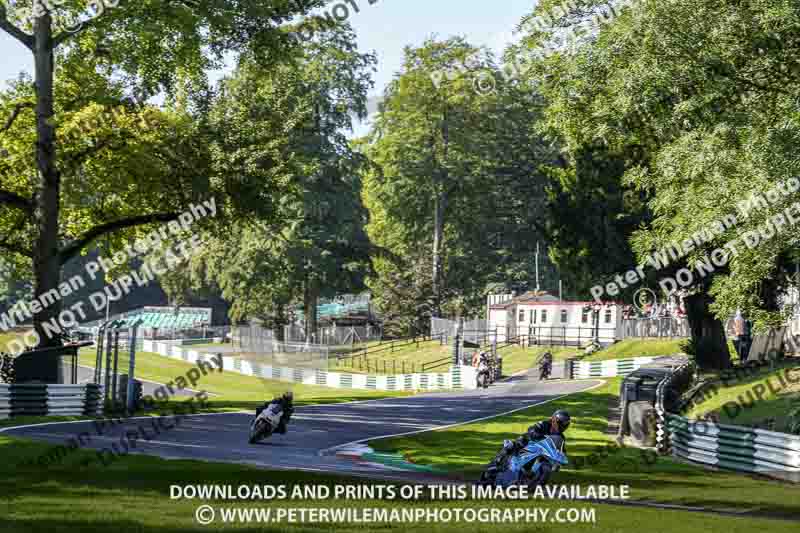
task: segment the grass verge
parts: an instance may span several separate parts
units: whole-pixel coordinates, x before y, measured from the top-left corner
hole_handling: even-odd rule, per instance
[[[276,395],[289,390],[293,391],[296,405],[302,405],[374,399],[409,395],[409,393],[344,389],[307,385],[253,377],[231,372],[219,372],[215,371],[201,377],[196,386],[189,387],[196,390],[204,390],[215,395],[210,397],[207,403],[209,411],[251,409]],[[142,379],[166,384],[174,381],[179,377],[185,377],[192,368],[197,369],[197,366],[183,361],[145,352],[138,352],[136,356],[136,376]],[[80,354],[80,365],[95,366],[95,353],[89,350],[82,350]],[[128,358],[120,353],[120,368],[127,368]],[[176,396],[175,400],[182,400]]]
[[[669,458],[643,454],[640,449],[611,447],[612,438],[607,432],[610,406],[617,402],[620,378],[609,380],[600,388],[572,395],[557,401],[478,423],[405,437],[371,441],[370,446],[379,451],[400,453],[410,462],[442,469],[465,479],[476,479],[486,464],[498,451],[504,438],[517,438],[532,423],[550,416],[557,407],[567,409],[574,419],[567,436],[567,450],[572,464],[558,473],[557,483],[582,485],[623,484],[631,485],[631,498],[677,504],[706,506],[712,508],[763,509],[779,514],[800,516],[799,487],[780,482],[727,472],[713,472],[691,465],[680,463]]]
[[[696,419],[709,417],[720,422],[729,424],[760,427],[782,432],[789,432],[792,424],[798,422],[800,417],[793,418],[789,415],[794,411],[800,409],[800,361],[782,363],[774,369],[766,368],[755,370],[753,374],[735,374],[722,378],[715,388],[711,388],[695,399],[695,405],[688,411],[687,416]]]
[[[684,339],[626,339],[594,353],[582,359],[584,361],[598,361],[616,359],[623,359],[639,357],[662,356],[673,355],[682,351],[680,346],[684,341]]]
[[[752,518],[736,518],[668,510],[644,509],[570,502],[426,501],[403,502],[373,499],[279,500],[234,501],[171,499],[171,485],[255,486],[284,486],[290,495],[294,487],[372,484],[367,480],[294,471],[267,471],[239,465],[180,460],[169,460],[137,455],[125,456],[105,467],[96,463],[86,466],[82,464],[90,452],[78,450],[62,463],[46,469],[14,466],[32,456],[46,453],[48,445],[0,435],[0,453],[5,458],[0,464],[0,531],[7,533],[104,533],[111,531],[130,533],[172,533],[216,530],[258,532],[298,532],[329,531],[345,533],[371,531],[422,531],[461,532],[465,527],[484,532],[563,531],[566,525],[570,531],[601,533],[638,530],[647,523],[647,530],[658,533],[677,533],[687,531],[705,531],[731,533],[749,533],[768,530],[772,533],[796,531],[796,523]],[[321,524],[299,523],[220,523],[218,507],[276,510],[282,508],[372,509],[465,508],[511,509],[536,507],[554,512],[558,508],[595,509],[596,523],[544,524],[387,523],[383,524],[333,523]],[[195,510],[204,503],[217,507],[217,522],[208,527],[195,522]]]

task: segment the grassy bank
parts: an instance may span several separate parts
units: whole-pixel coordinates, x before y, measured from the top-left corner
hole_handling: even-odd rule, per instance
[[[0,333],[0,353],[9,353],[10,351],[8,346],[10,342],[22,336],[22,333],[16,333],[11,332],[7,333]]]
[[[533,346],[527,347],[512,346],[498,350],[503,359],[503,371],[504,375],[510,376],[518,372],[532,368],[539,368],[535,361],[548,350],[553,356],[554,361],[562,361],[568,358],[575,357],[578,352],[577,348],[554,346],[550,347],[546,346]]]
[[[610,406],[616,402],[620,380],[612,379],[600,388],[570,396],[555,402],[478,423],[406,437],[373,441],[369,444],[377,450],[400,453],[409,461],[443,469],[465,479],[476,479],[486,464],[498,451],[504,438],[514,438],[523,433],[531,423],[549,417],[556,408],[566,408],[574,418],[569,430],[567,449],[572,464],[558,474],[558,484],[629,484],[632,498],[682,504],[749,509],[768,509],[776,513],[800,515],[800,503],[797,486],[730,473],[714,472],[676,462],[669,458],[644,455],[640,450],[629,448],[608,448],[613,438],[606,434]]]
[[[724,423],[739,425],[749,425],[772,429],[776,431],[790,431],[790,412],[800,409],[800,361],[784,363],[775,369],[764,368],[753,373],[728,376],[718,382],[715,388],[697,398],[693,407],[687,414],[690,418],[701,418],[710,417]]]
[[[684,341],[684,339],[626,339],[594,353],[581,360],[586,361],[598,361],[616,359],[622,359],[638,357],[661,356],[673,355],[682,351],[680,346]]]
[[[332,357],[330,367],[332,371],[379,374],[401,373],[404,368],[408,372],[414,371],[421,372],[424,364],[430,366],[439,362],[445,365],[431,370],[426,368],[426,371],[439,372],[447,369],[449,365],[442,360],[452,355],[452,347],[447,345],[442,346],[439,340],[423,341],[393,348],[392,342],[385,342],[380,345],[371,346],[368,350],[375,350],[366,355],[366,360],[360,357],[351,357],[338,361]]]
[[[201,377],[192,389],[206,391],[213,394],[208,401],[211,410],[240,409],[252,409],[263,401],[288,390],[294,391],[296,405],[302,405],[372,399],[408,395],[408,393],[398,393],[334,388],[308,385],[257,378],[232,372],[221,372],[215,371]],[[197,366],[183,361],[145,352],[138,352],[136,357],[137,377],[146,380],[162,383],[174,382],[178,377],[185,377],[192,368],[197,369]],[[83,350],[80,355],[80,363],[87,366],[95,366],[95,355],[93,351]],[[120,364],[121,368],[127,368],[127,359],[120,354]]]
[[[381,349],[367,354],[366,359],[359,357],[347,357],[339,361],[334,350],[330,355],[328,369],[332,371],[366,374],[386,374],[420,372],[426,364],[425,371],[439,372],[448,367],[449,363],[448,359],[452,354],[452,346],[443,346],[438,341],[423,341],[393,348],[389,342],[369,347],[372,350]],[[504,374],[508,376],[536,366],[535,362],[544,352],[550,351],[556,361],[582,356],[583,351],[577,347],[553,346],[542,345],[523,347],[516,345],[502,347],[499,352],[503,358]],[[663,355],[672,355],[680,351],[681,340],[639,339],[628,339],[582,359],[587,361]],[[265,354],[240,354],[241,359],[254,360],[290,366],[288,362],[292,356],[272,358]]]
[[[43,469],[32,466],[14,466],[27,459],[45,453],[48,445],[0,436],[0,453],[5,458],[0,464],[0,531],[11,533],[45,532],[50,533],[104,533],[111,531],[130,533],[170,533],[219,530],[291,532],[332,531],[344,533],[370,531],[424,531],[459,532],[466,528],[483,532],[563,531],[566,525],[570,531],[601,533],[635,530],[648,523],[647,530],[659,533],[676,533],[688,530],[733,533],[750,533],[754,531],[787,532],[796,530],[796,524],[762,519],[725,517],[668,510],[629,508],[616,506],[566,502],[430,501],[407,502],[372,499],[345,500],[341,499],[286,501],[265,500],[235,501],[171,499],[170,485],[273,486],[284,485],[290,494],[293,486],[363,484],[372,482],[359,479],[290,471],[266,471],[244,466],[184,460],[165,460],[143,456],[123,457],[105,467],[97,462],[85,467],[81,464],[91,453],[78,450],[59,465]],[[249,523],[198,525],[194,519],[196,509],[202,504],[249,509],[257,508],[273,510],[290,507],[339,509],[354,508],[484,508],[509,509],[538,507],[554,511],[558,507],[595,508],[596,523],[555,524],[512,524],[418,523],[357,524],[341,523],[317,524],[290,523],[268,524]]]

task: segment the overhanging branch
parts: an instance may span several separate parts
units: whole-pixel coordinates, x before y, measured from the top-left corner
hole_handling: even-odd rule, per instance
[[[62,31],[53,38],[53,49],[57,48],[64,42],[97,25],[102,16],[98,16],[96,17],[82,22],[77,30],[69,31]]]
[[[26,33],[12,24],[7,18],[7,11],[5,5],[0,5],[0,28],[19,41],[30,50],[33,51],[35,40],[33,36]]]
[[[143,215],[119,220],[98,225],[87,232],[76,240],[59,251],[60,264],[64,264],[92,242],[103,235],[123,229],[129,228],[156,222],[167,222],[178,219],[179,213],[156,213],[158,214]]]
[[[8,191],[0,190],[0,205],[6,205],[20,209],[28,213],[32,213],[33,206],[32,201],[18,194]]]
[[[16,234],[20,233],[24,227],[28,217],[22,216],[15,225],[1,241],[0,239],[0,248],[28,257],[33,257],[33,250],[22,245],[21,245],[10,242],[11,238]]]
[[[0,133],[3,133],[9,129],[10,129],[16,119],[23,109],[28,108],[34,108],[35,104],[31,102],[25,102],[21,103],[18,103],[15,105],[11,115],[3,126],[0,130]]]

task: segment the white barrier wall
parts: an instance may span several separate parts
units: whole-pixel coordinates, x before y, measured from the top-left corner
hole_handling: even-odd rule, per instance
[[[449,372],[435,373],[423,373],[388,375],[370,375],[327,371],[320,369],[305,369],[273,366],[231,357],[223,357],[223,370],[260,378],[337,388],[396,391],[465,389],[473,389],[477,388],[476,369],[470,366],[451,366]],[[216,354],[186,349],[178,345],[155,341],[144,340],[143,351],[189,362],[205,361],[211,363]]]
[[[59,384],[0,384],[0,419],[8,418],[12,416],[46,416],[50,415],[73,416],[94,416],[102,414],[102,388],[94,383],[77,385]]]
[[[657,357],[637,357],[639,358],[610,360],[602,361],[574,361],[572,365],[572,379],[585,379],[601,377],[608,377],[625,376],[629,374],[643,366],[653,362]]]

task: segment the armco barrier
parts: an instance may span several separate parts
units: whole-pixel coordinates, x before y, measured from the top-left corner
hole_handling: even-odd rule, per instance
[[[789,481],[800,483],[800,436],[786,434],[757,429],[699,421],[692,421],[677,415],[667,414],[667,425],[673,455],[690,461],[742,472],[755,473]]]
[[[659,453],[667,454],[670,448],[669,429],[667,425],[667,415],[679,402],[680,395],[689,388],[694,376],[695,365],[691,361],[679,366],[662,380],[657,386],[655,407],[657,419],[656,424],[656,447]]]
[[[469,389],[476,389],[476,369],[471,366],[451,366],[449,372],[433,373],[421,373],[390,375],[371,375],[328,371],[319,369],[280,367],[231,357],[223,358],[223,370],[260,378],[337,388],[380,390],[393,391]],[[192,363],[199,361],[205,361],[216,367],[216,363],[211,360],[219,355],[191,350],[184,350],[180,346],[145,340],[144,351]]]
[[[572,379],[584,379],[606,377],[626,376],[639,368],[652,362],[658,358],[655,357],[640,357],[636,358],[608,360],[602,361],[572,361]]]
[[[8,418],[12,416],[46,416],[50,415],[73,416],[97,416],[102,414],[102,388],[95,384],[70,385],[48,384],[0,384],[0,418]]]
[[[5,419],[11,417],[11,397],[12,397],[10,388],[8,385],[0,384],[0,419]]]

